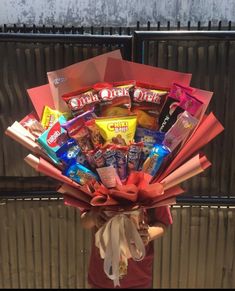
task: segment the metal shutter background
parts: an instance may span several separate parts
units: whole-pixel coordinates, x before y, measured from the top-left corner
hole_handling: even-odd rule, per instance
[[[89,257],[90,241],[90,232],[81,228],[79,211],[73,208],[64,206],[63,201],[56,199],[30,200],[2,200],[0,207],[0,288],[88,288],[86,280]],[[235,288],[235,208],[230,207],[174,206],[171,210],[174,222],[165,236],[155,242],[155,263],[153,277],[153,288]]]

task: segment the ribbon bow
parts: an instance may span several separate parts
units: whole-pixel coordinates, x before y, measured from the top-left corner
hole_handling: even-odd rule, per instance
[[[95,237],[95,241],[96,245],[99,249],[101,258],[105,259],[104,260],[104,271],[107,276],[114,282],[114,286],[120,286],[120,263],[124,263],[126,268],[128,264],[128,258],[132,258],[132,259],[137,261],[142,260],[145,256],[145,247],[139,233],[137,229],[138,221],[140,214],[141,209],[131,211],[127,211],[117,214],[112,217],[96,232]],[[137,223],[133,222],[136,221]]]
[[[121,205],[123,206],[128,205],[132,205],[136,202],[145,204],[152,199],[158,196],[163,194],[164,190],[162,183],[156,183],[150,184],[151,180],[152,180],[152,176],[143,172],[139,172],[135,171],[137,172],[132,172],[129,176],[127,181],[125,185],[118,185],[114,188],[109,189],[102,185],[97,185],[93,194],[94,195],[90,202],[91,206],[110,206]]]

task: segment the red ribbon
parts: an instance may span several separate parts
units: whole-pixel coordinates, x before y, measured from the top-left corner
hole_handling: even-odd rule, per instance
[[[111,206],[118,205],[123,206],[128,205],[132,205],[138,202],[143,204],[150,203],[155,198],[163,194],[163,185],[159,183],[155,183],[151,184],[152,176],[143,172],[132,172],[129,176],[127,182],[123,185],[118,185],[114,188],[109,189],[102,185],[98,185],[96,184],[94,193],[92,194],[94,195],[90,202],[91,206]]]

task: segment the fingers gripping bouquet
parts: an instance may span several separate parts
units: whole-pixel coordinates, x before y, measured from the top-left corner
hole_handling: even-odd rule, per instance
[[[141,260],[145,255],[145,248],[140,229],[144,229],[145,221],[143,213],[145,209],[174,204],[177,196],[183,193],[180,183],[204,171],[210,164],[206,157],[198,151],[224,129],[212,113],[204,115],[213,93],[190,87],[190,75],[124,61],[117,52],[99,56],[84,62],[70,66],[58,71],[48,73],[49,85],[34,88],[27,90],[35,108],[35,112],[28,115],[20,121],[7,128],[5,133],[32,151],[24,160],[38,171],[61,182],[58,191],[63,194],[65,204],[87,210],[96,208],[103,209],[109,220],[96,232],[96,244],[104,261],[104,270],[108,277],[114,281],[114,286],[119,285],[119,280],[127,271],[128,259]],[[95,66],[97,74],[91,73],[88,79],[86,74],[82,81],[80,71]],[[42,92],[45,100],[42,102]]]

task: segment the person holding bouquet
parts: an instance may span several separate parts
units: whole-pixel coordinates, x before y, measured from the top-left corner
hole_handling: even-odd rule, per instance
[[[152,288],[153,261],[154,257],[154,240],[160,238],[166,233],[168,226],[172,224],[172,218],[169,206],[160,206],[160,207],[144,210],[144,216],[139,225],[138,230],[145,246],[146,252],[145,257],[140,261],[133,260],[132,258],[128,259],[128,267],[125,274],[120,278],[120,286],[113,287],[113,281],[108,278],[104,272],[103,267],[103,260],[100,256],[99,251],[95,244],[95,232],[106,223],[109,219],[105,212],[105,211],[94,209],[87,211],[83,211],[81,215],[81,222],[84,229],[91,229],[93,234],[90,259],[88,271],[88,282],[91,288]]]

